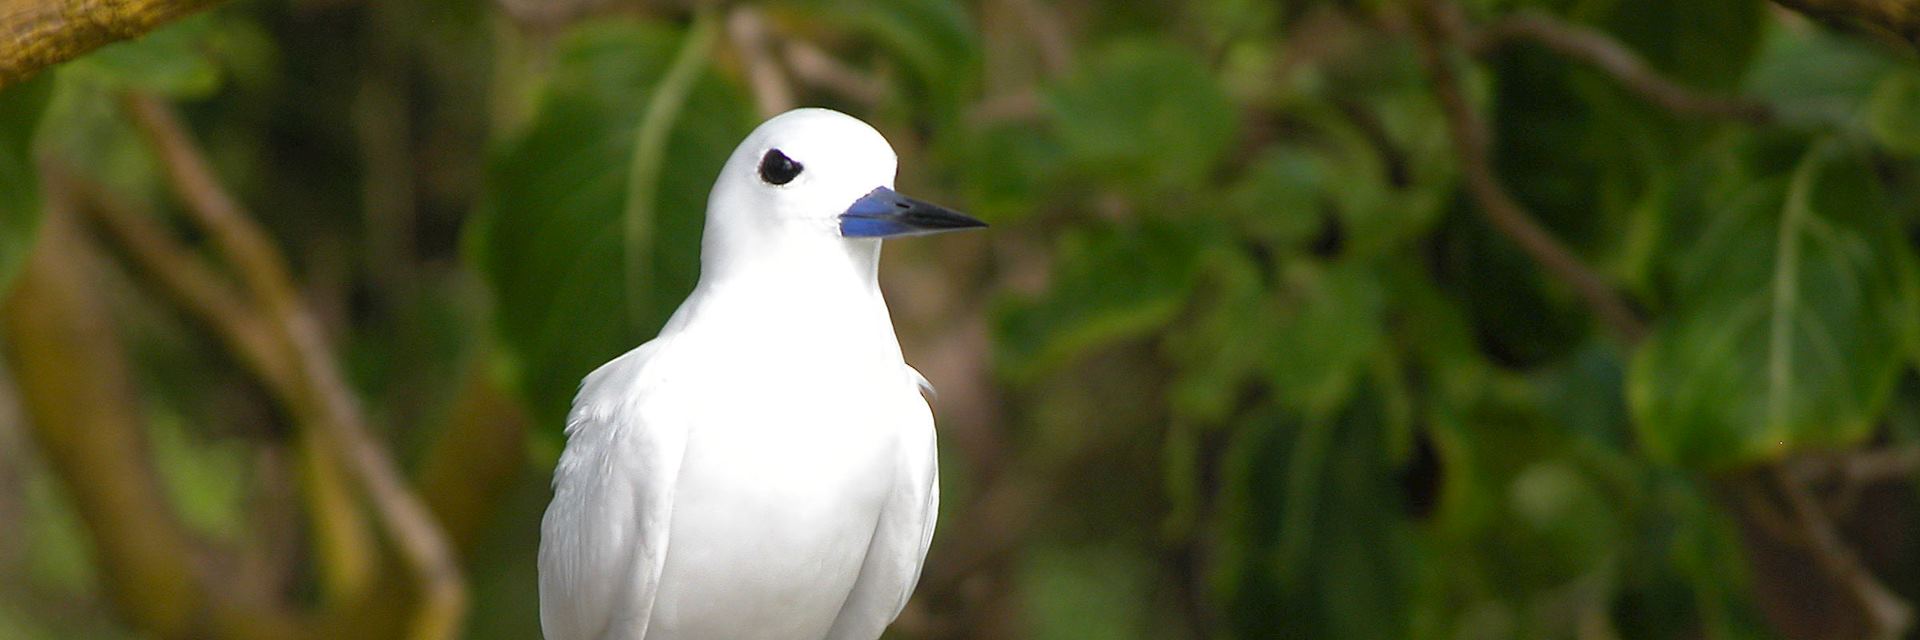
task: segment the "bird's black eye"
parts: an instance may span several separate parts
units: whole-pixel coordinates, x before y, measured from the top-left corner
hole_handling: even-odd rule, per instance
[[[759,167],[760,176],[769,184],[782,185],[789,183],[802,172],[803,166],[787,156],[777,148],[766,153]]]

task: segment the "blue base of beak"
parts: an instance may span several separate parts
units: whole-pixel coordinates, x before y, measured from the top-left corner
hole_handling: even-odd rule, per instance
[[[963,229],[987,227],[983,221],[940,206],[903,196],[886,187],[878,187],[852,204],[840,217],[840,229],[842,237],[878,238],[929,234]]]

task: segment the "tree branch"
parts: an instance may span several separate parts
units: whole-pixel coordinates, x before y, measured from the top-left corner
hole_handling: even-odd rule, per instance
[[[525,452],[526,435],[531,422],[523,407],[489,375],[485,354],[476,356],[447,420],[447,425],[420,465],[419,490],[454,544],[461,549],[471,548],[500,497],[512,488],[527,460]]]
[[[1055,10],[1034,0],[1005,0],[1007,4],[1028,28],[1039,59],[1048,76],[1057,78],[1067,73],[1073,66],[1073,46],[1064,22]]]
[[[271,320],[293,361],[292,375],[295,382],[282,399],[305,426],[320,429],[329,442],[337,447],[416,579],[422,592],[421,607],[412,620],[409,637],[421,639],[455,638],[465,614],[467,594],[460,567],[441,529],[418,497],[410,491],[396,463],[367,427],[356,398],[335,362],[317,320],[300,299],[285,260],[264,233],[219,183],[207,161],[170,108],[151,96],[131,95],[126,102],[134,120],[155,151],[176,194],[182,199],[191,218],[206,232]]]
[[[1799,456],[1789,461],[1788,468],[1796,480],[1806,484],[1829,479],[1837,479],[1850,484],[1868,485],[1889,481],[1911,479],[1920,471],[1920,446],[1901,444],[1882,448],[1847,451],[1823,454],[1818,453]]]
[[[1850,30],[1859,31],[1886,42],[1913,51],[1920,51],[1920,4],[1909,0],[1774,0],[1775,4],[1808,16],[1818,21]]]
[[[1557,19],[1549,15],[1533,12],[1522,12],[1503,17],[1484,26],[1465,44],[1473,53],[1482,53],[1504,42],[1519,40],[1529,41],[1597,68],[1643,99],[1679,114],[1730,118],[1754,124],[1766,124],[1774,118],[1770,105],[1745,99],[1704,94],[1663,76],[1646,64],[1640,56],[1603,32]]]
[[[46,170],[51,183],[84,198],[75,207],[119,247],[129,261],[139,267],[134,272],[150,280],[165,296],[209,328],[210,332],[279,399],[302,394],[294,357],[284,338],[252,304],[149,216],[127,210],[96,185],[77,184],[77,178],[55,165]],[[322,559],[322,581],[330,598],[345,599],[365,583],[377,558],[373,540],[340,470],[337,452],[312,429],[302,429],[298,441],[301,476],[316,531],[315,541]]]
[[[228,581],[209,574],[191,537],[175,517],[148,459],[131,376],[104,305],[82,259],[90,250],[62,216],[50,214],[34,252],[10,296],[0,308],[0,327],[33,435],[54,471],[64,482],[87,528],[117,607],[142,628],[164,638],[293,638],[298,627],[295,618],[262,594],[226,588]]]
[[[793,108],[796,104],[792,87],[771,53],[771,36],[766,19],[757,8],[743,3],[729,10],[726,21],[727,32],[742,63],[754,101],[763,117],[770,117]]]
[[[1804,537],[1804,544],[1824,569],[1848,591],[1866,614],[1876,640],[1892,640],[1904,637],[1913,624],[1914,613],[1911,607],[1896,594],[1883,585],[1862,565],[1854,551],[1841,536],[1836,526],[1807,489],[1785,469],[1777,467],[1769,471],[1787,502],[1789,514]]]
[[[797,39],[786,40],[783,52],[795,78],[804,83],[829,90],[865,105],[878,105],[886,99],[888,90],[885,82],[846,64],[813,44]]]
[[[1638,342],[1646,333],[1645,324],[1606,279],[1585,264],[1538,223],[1531,214],[1508,192],[1493,171],[1488,130],[1463,94],[1449,56],[1456,48],[1464,27],[1455,7],[1435,0],[1419,3],[1417,10],[1421,15],[1415,27],[1421,60],[1431,78],[1434,93],[1442,107],[1467,189],[1488,221],[1551,274],[1569,286],[1615,335],[1628,343]]]
[[[420,493],[457,550],[471,550],[500,499],[515,486],[526,466],[525,435],[531,423],[522,407],[488,375],[486,354],[476,354],[466,374],[466,381],[447,419],[447,423],[419,466],[417,484]],[[359,638],[391,637],[398,626],[393,620],[403,614],[410,594],[403,580],[383,576],[352,609],[324,623],[318,637]]]
[[[209,7],[219,0],[0,0],[0,90],[34,76],[43,69],[80,56],[107,44],[142,35],[164,24]]]
[[[150,279],[169,300],[214,330],[214,334],[226,343],[229,351],[270,388],[285,388],[293,383],[292,365],[273,330],[254,314],[245,300],[218,275],[151,218],[131,211],[99,191],[96,185],[79,183],[65,168],[49,167],[45,172],[51,182],[83,199],[75,203],[77,212],[85,216],[137,266],[136,274]]]
[[[522,446],[529,421],[521,407],[485,375],[484,367],[476,363],[448,418],[446,428],[421,464],[418,480],[419,492],[455,547],[468,549],[499,497],[512,486],[525,462]],[[74,184],[72,190],[90,198],[78,207],[118,246],[139,274],[205,325],[270,388],[292,383],[281,345],[250,307],[223,280],[149,217],[132,212],[103,196],[96,185]],[[371,551],[357,551],[366,532],[362,524],[341,519],[358,517],[358,505],[338,502],[349,485],[318,483],[314,474],[338,479],[337,464],[309,458],[304,463],[315,525],[322,530],[318,543],[328,566],[340,563],[359,565],[375,557]],[[378,583],[351,588],[329,587],[328,594],[354,610],[338,612],[331,635],[343,637],[386,637],[396,631],[391,619],[402,616],[409,595],[404,585],[385,575],[374,575]],[[317,430],[304,430],[300,443],[302,456],[312,456],[326,448],[305,435]],[[63,171],[49,171],[63,184],[70,180]]]

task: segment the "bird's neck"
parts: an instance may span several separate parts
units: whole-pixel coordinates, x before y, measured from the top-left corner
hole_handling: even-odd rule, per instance
[[[792,228],[729,233],[710,224],[702,242],[700,284],[745,279],[762,280],[772,278],[816,276],[839,281],[849,281],[872,288],[877,287],[877,272],[880,250],[879,239],[845,238],[821,233],[817,230]]]
[[[897,343],[877,278],[880,244],[877,239],[809,238],[804,241],[704,247],[700,280],[681,313],[689,321],[702,317],[717,324],[763,326],[770,331],[791,330],[825,339],[852,339],[882,341],[897,353]],[[741,248],[753,251],[752,255],[727,253]]]

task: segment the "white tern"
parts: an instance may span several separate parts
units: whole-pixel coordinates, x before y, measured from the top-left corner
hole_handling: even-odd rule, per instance
[[[905,363],[876,277],[882,238],[986,226],[976,219],[893,192],[897,158],[881,134],[858,119],[827,109],[798,109],[765,121],[730,155],[708,198],[698,284],[654,339],[599,367],[584,379],[566,423],[567,442],[553,477],[554,496],[544,516],[538,557],[541,622],[547,640],[874,640],[900,613],[918,579],[934,527],[938,498],[935,439],[925,379]]]

